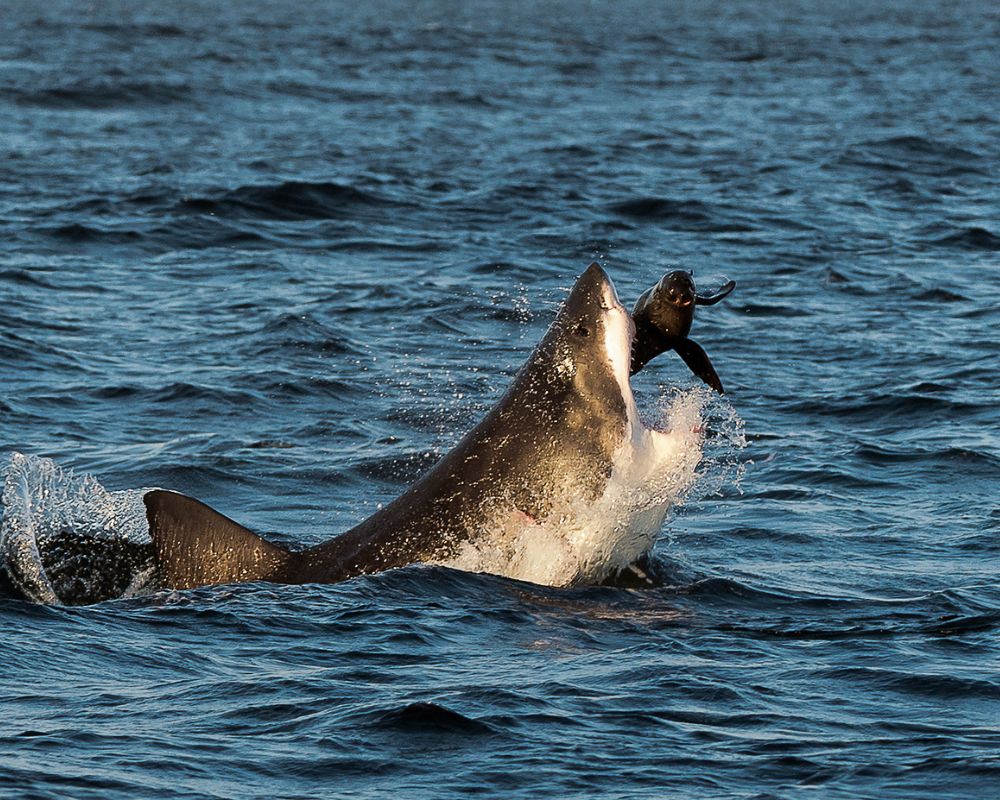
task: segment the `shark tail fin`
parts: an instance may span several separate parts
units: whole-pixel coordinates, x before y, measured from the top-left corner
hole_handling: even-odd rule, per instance
[[[163,585],[171,588],[185,589],[208,585],[267,580],[281,582],[292,555],[289,551],[266,540],[197,500],[175,492],[154,489],[143,496],[150,533],[156,553]]]

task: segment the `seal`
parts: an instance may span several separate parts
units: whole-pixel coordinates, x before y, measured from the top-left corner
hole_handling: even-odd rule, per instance
[[[665,274],[656,285],[645,292],[635,304],[632,314],[636,329],[631,361],[631,373],[636,374],[652,358],[669,350],[675,350],[692,372],[720,394],[725,394],[722,383],[703,348],[688,336],[693,320],[695,305],[714,305],[732,292],[736,285],[735,281],[729,281],[712,295],[698,295],[690,271],[677,270]]]

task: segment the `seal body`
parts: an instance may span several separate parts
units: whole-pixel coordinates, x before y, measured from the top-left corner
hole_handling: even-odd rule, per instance
[[[735,281],[730,281],[713,295],[698,295],[690,271],[677,270],[665,274],[658,283],[639,298],[632,312],[636,330],[631,359],[631,373],[635,374],[653,358],[669,350],[676,351],[695,375],[721,394],[724,393],[723,385],[703,348],[688,336],[692,325],[696,305],[714,305],[735,289]]]

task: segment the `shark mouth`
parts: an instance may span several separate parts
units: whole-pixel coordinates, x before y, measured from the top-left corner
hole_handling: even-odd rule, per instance
[[[628,568],[652,549],[671,507],[681,502],[699,477],[698,469],[703,453],[703,406],[709,399],[709,393],[699,387],[678,393],[669,405],[648,416],[654,421],[647,426],[640,413],[630,381],[630,365],[635,326],[631,316],[619,302],[613,286],[608,282],[608,297],[613,300],[607,312],[605,344],[614,375],[625,403],[627,421],[625,436],[614,457],[612,471],[603,493],[595,503],[580,508],[575,524],[564,531],[563,560],[553,563],[545,576],[537,574],[541,561],[533,562],[531,580],[554,585],[568,585],[600,582]]]
[[[605,348],[611,368],[625,404],[631,438],[645,431],[654,437],[662,437],[666,435],[663,431],[645,425],[641,417],[630,381],[632,350],[636,334],[636,325],[631,315],[621,303],[613,283],[605,276],[601,287],[605,326]]]

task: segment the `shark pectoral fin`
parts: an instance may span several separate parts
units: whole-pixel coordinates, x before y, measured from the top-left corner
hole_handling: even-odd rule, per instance
[[[675,349],[692,372],[718,393],[725,394],[722,383],[703,348],[688,337],[675,344]]]
[[[197,500],[175,492],[154,489],[144,495],[148,524],[164,585],[171,588],[184,589],[208,585],[264,580],[280,581],[291,554],[285,549],[273,544]]]
[[[726,297],[734,290],[736,283],[733,279],[724,284],[714,295],[697,295],[695,301],[697,305],[714,305]]]

